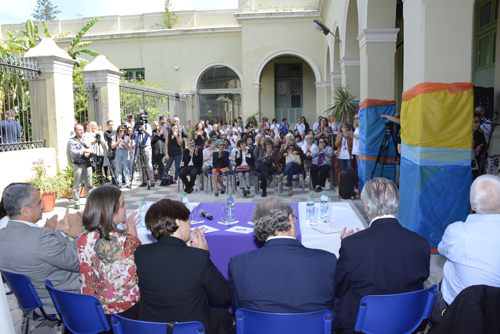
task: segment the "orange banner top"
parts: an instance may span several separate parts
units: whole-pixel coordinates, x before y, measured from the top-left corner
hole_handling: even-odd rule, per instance
[[[371,99],[367,98],[359,104],[359,108],[362,109],[367,108],[380,106],[394,104],[397,102],[394,100],[388,101],[390,100],[385,100]]]
[[[426,83],[421,83],[415,86],[409,90],[403,93],[403,102],[419,95],[429,93],[437,92],[445,90],[448,90],[450,94],[455,94],[463,92],[473,88],[473,83],[467,82],[460,82],[447,84],[441,83],[428,82]]]

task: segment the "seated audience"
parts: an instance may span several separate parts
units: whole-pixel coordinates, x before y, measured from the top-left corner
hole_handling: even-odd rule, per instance
[[[188,148],[184,149],[183,154],[183,165],[179,172],[179,176],[184,184],[184,189],[186,193],[192,193],[194,189],[195,181],[198,174],[202,172],[203,157],[203,153],[199,147],[195,147],[194,139],[190,138],[187,140],[188,144]],[[189,182],[187,178],[189,174]]]
[[[287,179],[288,195],[291,196],[293,195],[293,188],[292,179],[295,174],[302,172],[305,178],[306,171],[304,163],[306,157],[294,139],[290,139],[285,146],[281,147],[281,155],[280,164],[284,166],[283,174],[279,175],[278,180],[281,182],[285,176]]]
[[[5,228],[0,230],[0,270],[25,275],[30,279],[48,315],[57,313],[45,285],[45,280],[49,279],[56,288],[76,293],[80,292],[80,282],[78,278],[78,264],[77,245],[78,237],[82,232],[81,220],[77,214],[70,215],[67,209],[63,220],[58,221],[56,215],[46,221],[44,228],[40,228],[36,223],[41,219],[45,207],[41,202],[41,198],[33,186],[22,183],[10,185],[3,190],[2,201],[5,212],[10,218]],[[61,233],[76,239],[71,241]]]
[[[332,322],[335,329],[338,321],[333,307],[335,298],[336,274],[336,256],[328,251],[306,248],[297,240],[296,217],[290,204],[277,197],[273,197],[257,205],[253,213],[254,231],[258,239],[266,242],[262,248],[233,256],[230,260],[228,272],[232,304],[234,308],[244,308],[264,312],[295,313],[311,312],[325,309],[332,310],[333,316]]]
[[[211,261],[207,243],[204,237],[204,231],[197,228],[190,232],[189,210],[181,202],[168,199],[162,199],[150,207],[146,215],[146,227],[159,242],[140,246],[135,253],[141,298],[141,306],[138,320],[160,322],[174,322],[198,321],[203,324],[207,334],[220,334],[229,333],[232,325],[232,316],[226,309],[209,307],[209,303],[213,305],[222,305],[229,301],[230,297],[227,281]]]
[[[261,138],[261,144],[263,141],[263,148],[259,152],[257,169],[260,174],[260,188],[262,191],[261,196],[266,198],[267,194],[267,187],[268,179],[271,175],[283,172],[283,167],[280,163],[280,156],[279,149],[274,147],[274,144],[271,138]]]
[[[250,180],[254,166],[255,159],[253,153],[253,151],[248,148],[243,140],[239,140],[238,145],[239,149],[235,152],[235,159],[236,165],[235,172],[237,176],[240,183],[240,187],[242,190],[243,196],[246,197],[250,192]]]
[[[397,186],[390,180],[383,178],[374,178],[366,183],[363,189],[361,197],[365,205],[370,223],[369,228],[355,233],[351,230],[345,233],[345,227],[341,234],[342,239],[338,262],[338,280],[336,294],[335,310],[340,320],[340,333],[354,333],[354,327],[361,299],[367,295],[380,295],[405,293],[423,289],[423,282],[429,277],[430,259],[430,246],[428,241],[420,235],[401,226],[397,219],[399,200],[399,194]]]
[[[221,186],[221,193],[224,194],[226,189],[226,187],[223,183],[222,179],[217,176],[230,172],[229,171],[229,159],[230,153],[225,150],[225,145],[224,140],[220,139],[216,141],[216,147],[218,147],[218,151],[213,153],[213,157],[212,176],[215,193],[215,197],[219,195],[217,184]]]
[[[309,170],[312,164],[312,156],[313,152],[317,151],[318,148],[316,144],[314,144],[314,136],[309,134],[305,136],[305,141],[302,142],[300,146],[306,157],[305,160],[305,165],[308,170]]]
[[[311,179],[313,187],[316,192],[321,192],[323,187],[325,187],[325,182],[329,175],[332,165],[332,158],[334,153],[332,148],[326,145],[326,142],[324,138],[320,138],[318,141],[318,145],[316,150],[312,154],[312,163],[310,171]]]
[[[111,186],[102,186],[97,188],[87,197],[87,201],[83,215],[83,225],[87,232],[83,233],[78,240],[78,256],[80,268],[81,293],[93,295],[99,299],[106,315],[115,314],[128,318],[136,319],[138,314],[140,296],[137,281],[134,252],[141,243],[137,236],[136,225],[139,221],[137,213],[133,213],[127,219],[126,214],[127,208],[123,196],[118,188]],[[117,226],[123,223],[123,230],[120,230]]]
[[[458,222],[448,225],[438,246],[439,253],[448,258],[443,268],[443,278],[441,289],[443,299],[449,305],[462,290],[473,285],[486,285],[500,288],[500,177],[492,175],[481,175],[473,183],[470,190],[470,201],[472,210],[477,214],[470,214],[464,222]]]

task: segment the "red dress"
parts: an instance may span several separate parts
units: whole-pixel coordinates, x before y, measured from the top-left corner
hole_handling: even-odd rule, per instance
[[[82,234],[78,241],[78,256],[80,268],[79,274],[79,278],[81,282],[81,293],[94,295],[100,300],[105,314],[113,314],[120,313],[129,309],[139,301],[140,297],[136,272],[136,267],[134,255],[136,249],[141,243],[139,239],[135,236],[117,232],[110,232],[110,240],[100,239],[98,230]]]

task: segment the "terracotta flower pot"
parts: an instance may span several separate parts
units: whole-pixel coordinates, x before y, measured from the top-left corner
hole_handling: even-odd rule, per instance
[[[72,194],[73,190],[73,188],[69,188],[69,189],[59,197],[64,198],[71,199],[73,198]],[[85,187],[81,187],[80,190],[80,198],[85,198],[86,196]]]
[[[41,201],[45,208],[42,212],[51,212],[53,211],[55,206],[56,196],[55,192],[53,190],[49,190],[43,191],[43,195],[40,195],[40,191],[36,190],[41,197]]]

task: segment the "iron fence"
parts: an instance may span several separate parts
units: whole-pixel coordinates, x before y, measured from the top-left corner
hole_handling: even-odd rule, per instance
[[[74,112],[74,117],[76,122],[81,123],[91,120],[96,120],[99,124],[100,117],[99,112],[98,95],[98,91],[93,83],[92,86],[91,84],[79,86],[73,85]]]
[[[42,117],[40,108],[38,79],[40,72],[37,66],[36,60],[18,58],[8,54],[4,57],[0,57],[0,152],[7,151],[21,150],[45,147],[46,143],[42,136]]]

